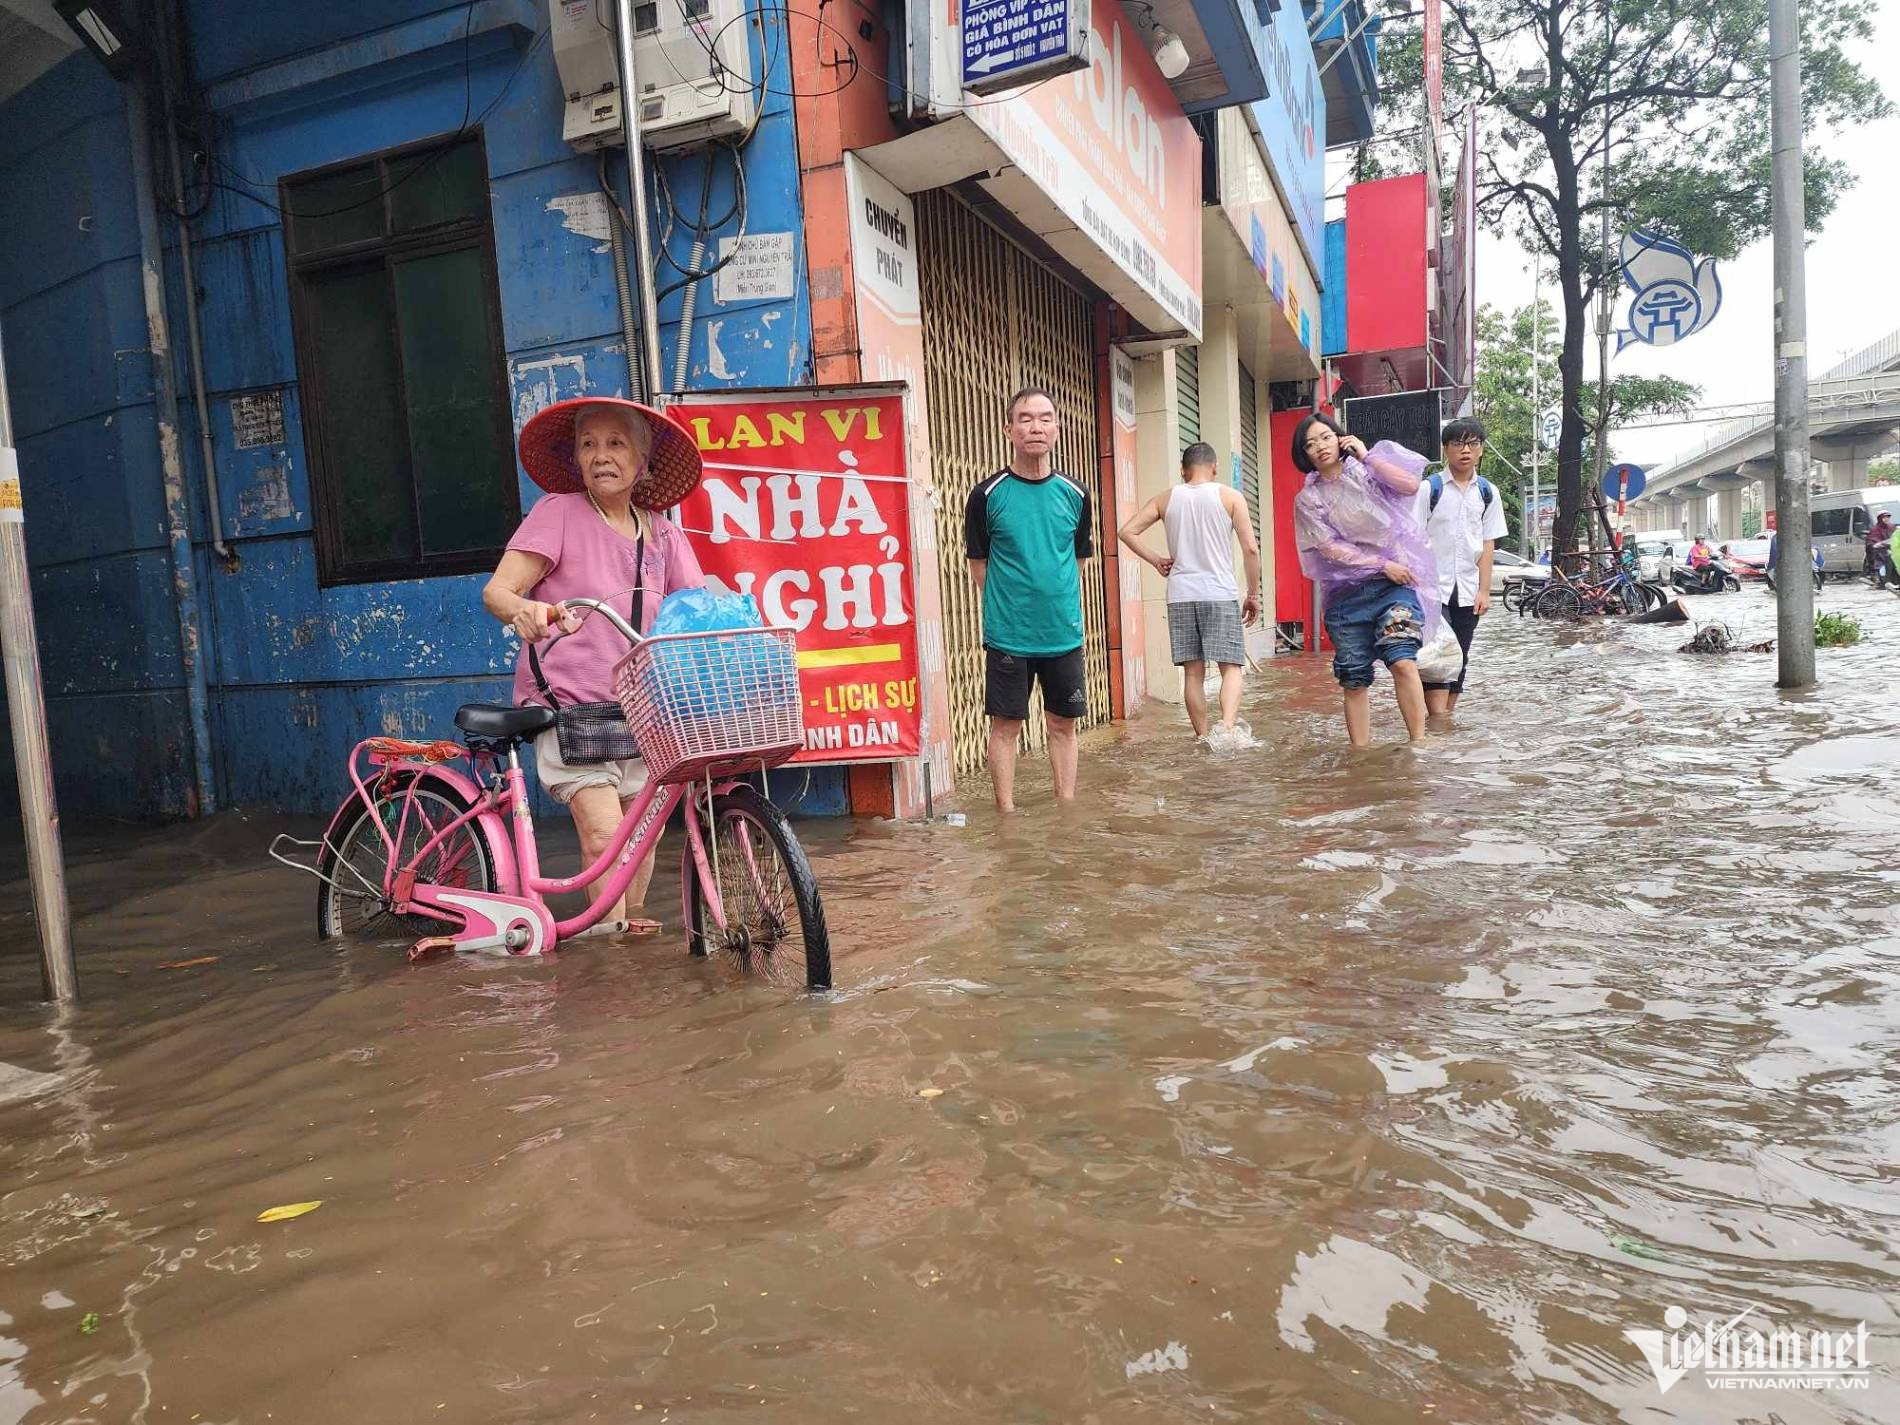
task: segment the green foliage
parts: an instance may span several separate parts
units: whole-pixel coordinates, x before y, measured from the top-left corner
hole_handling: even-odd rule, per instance
[[[1838,647],[1858,644],[1863,638],[1863,629],[1858,620],[1849,615],[1837,612],[1825,612],[1817,615],[1815,622],[1815,641],[1817,647]]]
[[[1477,369],[1473,400],[1474,412],[1487,428],[1486,456],[1481,472],[1498,488],[1504,500],[1514,545],[1520,538],[1531,485],[1531,451],[1540,410],[1559,404],[1561,393],[1556,347],[1557,319],[1546,301],[1534,314],[1532,306],[1520,307],[1507,316],[1495,308],[1481,305],[1477,318]],[[1611,392],[1613,422],[1689,410],[1701,400],[1701,388],[1675,379],[1628,376],[1613,378]],[[1539,456],[1541,489],[1546,495],[1555,491],[1555,454],[1546,450]],[[1595,412],[1597,383],[1585,382],[1582,388],[1582,410]],[[1591,444],[1586,438],[1586,464],[1594,458]]]
[[[1574,198],[1588,296],[1596,286],[1598,214],[1608,208],[1613,245],[1629,227],[1647,226],[1675,237],[1696,254],[1729,259],[1770,228],[1767,0],[1704,0],[1656,4],[1648,0],[1451,0],[1446,31],[1446,103],[1460,93],[1479,103],[1493,144],[1485,144],[1484,200],[1488,215],[1509,219],[1527,247],[1563,259],[1562,209]],[[1848,56],[1853,47],[1871,47],[1876,0],[1809,0],[1802,8],[1802,69],[1805,106],[1808,226],[1817,231],[1853,178],[1814,141],[1825,130],[1879,119],[1889,107],[1877,81]],[[1548,62],[1549,43],[1556,45],[1556,73],[1518,74],[1532,60]],[[1602,161],[1606,122],[1611,145],[1607,186]]]
[[[1871,461],[1868,467],[1867,478],[1869,485],[1900,485],[1900,456],[1888,456]]]
[[[79,1325],[80,1334],[89,1336],[96,1333],[100,1327],[101,1319],[98,1313],[89,1311],[82,1316]]]
[[[1763,515],[1761,511],[1753,509],[1745,509],[1742,518],[1742,532],[1743,538],[1756,538],[1762,533]]]
[[[1477,105],[1480,118],[1478,175],[1481,226],[1510,230],[1527,250],[1549,255],[1556,278],[1562,400],[1583,419],[1566,421],[1560,447],[1560,548],[1586,508],[1585,430],[1598,415],[1586,395],[1584,350],[1592,344],[1592,299],[1615,275],[1614,252],[1624,231],[1643,225],[1676,238],[1696,254],[1728,259],[1771,228],[1766,0],[1449,0],[1445,28],[1446,108]],[[1825,153],[1824,132],[1881,118],[1889,108],[1877,82],[1849,56],[1857,48],[1871,53],[1876,0],[1806,0],[1801,25],[1807,224],[1818,230],[1853,175]],[[1384,103],[1395,127],[1409,127],[1420,106],[1388,87]]]

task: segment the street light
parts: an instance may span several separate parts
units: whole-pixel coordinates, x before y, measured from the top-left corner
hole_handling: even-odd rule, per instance
[[[1157,67],[1164,78],[1171,80],[1178,78],[1189,67],[1190,59],[1186,46],[1179,36],[1163,26],[1156,24],[1150,34],[1151,51]]]

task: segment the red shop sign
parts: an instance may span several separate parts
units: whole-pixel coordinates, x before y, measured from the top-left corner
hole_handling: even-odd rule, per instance
[[[922,701],[917,640],[906,404],[902,388],[866,387],[694,393],[667,412],[693,433],[705,463],[704,483],[679,507],[679,518],[708,577],[756,598],[768,624],[796,628],[801,689],[805,700],[806,749],[794,760],[809,763],[881,761],[918,756],[922,743]]]

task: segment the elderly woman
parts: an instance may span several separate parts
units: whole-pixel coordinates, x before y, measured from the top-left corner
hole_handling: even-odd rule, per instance
[[[696,558],[681,530],[655,512],[674,506],[697,486],[702,468],[692,437],[658,412],[626,399],[594,398],[558,403],[537,413],[522,430],[518,450],[528,475],[547,492],[526,515],[483,592],[484,608],[523,639],[513,690],[516,703],[546,702],[530,666],[529,649],[557,629],[568,633],[540,657],[542,675],[557,704],[613,702],[612,669],[628,650],[625,638],[604,618],[563,615],[561,600],[578,597],[603,598],[645,633],[667,592],[705,583]],[[555,729],[535,739],[536,766],[542,787],[570,810],[579,834],[584,866],[604,852],[626,810],[647,782],[640,759],[571,765],[563,760]],[[643,904],[654,858],[649,857],[628,891],[635,908]],[[634,919],[626,928],[642,934],[659,929],[657,922]],[[624,903],[607,912],[603,924],[625,919]]]

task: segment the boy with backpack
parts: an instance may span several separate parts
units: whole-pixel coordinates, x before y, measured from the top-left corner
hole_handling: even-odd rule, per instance
[[[1504,506],[1493,485],[1476,473],[1483,454],[1485,431],[1479,420],[1463,416],[1445,425],[1441,440],[1445,469],[1421,482],[1415,513],[1432,546],[1438,570],[1438,596],[1446,624],[1456,636],[1462,655],[1457,677],[1447,682],[1424,682],[1427,712],[1434,717],[1451,714],[1464,687],[1471,646],[1478,621],[1490,604],[1489,588],[1496,541],[1507,537]]]

